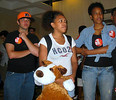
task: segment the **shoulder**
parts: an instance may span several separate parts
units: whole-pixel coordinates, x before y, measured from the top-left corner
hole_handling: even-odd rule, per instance
[[[44,37],[43,36],[38,44],[40,47],[40,43],[41,44],[47,47],[46,41]]]
[[[12,31],[14,32],[10,32],[7,36],[5,42],[5,43],[11,41],[13,42],[14,41],[17,36],[18,38],[19,32],[17,31]]]
[[[35,35],[30,33],[29,34],[28,36],[30,40],[35,42],[38,43],[39,42],[39,38]]]
[[[116,27],[113,25],[107,25],[105,26],[109,29],[116,29]]]
[[[65,38],[66,36],[69,43],[72,48],[76,45],[74,39],[69,35],[65,35],[64,33]]]
[[[68,40],[72,40],[72,37],[69,35],[65,35],[64,33],[65,38],[66,36]]]
[[[116,27],[113,25],[106,25],[104,29],[105,29],[104,32],[107,32],[108,34],[112,33],[110,34],[116,34]]]
[[[52,35],[50,34],[46,35],[41,39],[47,42],[52,42]]]
[[[19,31],[17,30],[14,31],[9,33],[10,34],[19,34]]]
[[[72,40],[73,38],[69,35],[62,34],[65,36],[63,37],[67,37],[65,38],[69,41],[67,42],[72,42]]]
[[[103,32],[107,39],[108,38],[110,37],[112,39],[116,37],[116,27],[113,25],[105,25],[103,29]],[[107,33],[107,34],[106,35],[106,33]]]
[[[93,26],[89,27],[88,27],[82,30],[80,34],[80,35],[84,36],[89,34],[92,33],[93,33]]]
[[[78,38],[77,39],[80,37],[82,38],[86,38],[89,34],[93,33],[93,31],[94,31],[92,26],[90,27],[88,27],[82,30]]]
[[[47,36],[46,34],[43,38],[46,40],[51,39],[51,35],[49,33]]]
[[[11,36],[11,35],[15,36],[15,35],[19,34],[18,30],[16,30],[14,31],[9,33],[7,36]]]
[[[108,25],[104,22],[103,22],[105,30],[109,30],[116,29],[116,27],[113,25]]]
[[[10,32],[7,36],[6,39],[10,39],[10,40],[15,38],[18,37],[19,33],[18,31],[12,31],[14,32]]]
[[[31,37],[35,37],[36,38],[38,37],[34,34],[29,33],[30,38]]]
[[[89,31],[93,30],[93,26],[89,26],[91,27],[88,27],[82,30],[82,32],[91,32]]]

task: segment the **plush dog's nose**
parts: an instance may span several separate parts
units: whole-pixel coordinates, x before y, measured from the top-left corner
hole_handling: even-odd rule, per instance
[[[42,71],[38,70],[37,72],[36,70],[36,75],[39,77],[43,77],[44,75]]]

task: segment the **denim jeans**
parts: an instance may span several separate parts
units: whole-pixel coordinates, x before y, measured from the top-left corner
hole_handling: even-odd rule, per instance
[[[112,100],[112,93],[114,82],[114,71],[112,66],[108,67],[92,67],[84,65],[83,71],[82,74],[83,85],[84,93],[84,100],[95,100],[96,84],[98,81],[98,84],[100,92],[101,100]]]
[[[112,100],[116,100],[116,70],[115,73],[115,79],[113,91],[112,98]]]
[[[68,91],[68,93],[70,97],[74,97],[75,95],[75,89],[71,90],[73,91]]]
[[[4,86],[4,100],[31,100],[33,99],[34,89],[34,85],[35,87],[33,75],[34,74],[33,72],[25,73],[19,73],[11,72],[7,72],[6,77],[6,78]]]

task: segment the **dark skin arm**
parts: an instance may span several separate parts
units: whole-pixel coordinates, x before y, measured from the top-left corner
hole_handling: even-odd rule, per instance
[[[80,67],[82,71],[85,60],[86,56],[83,56],[83,59],[80,66],[82,67]]]
[[[74,83],[75,81],[76,71],[78,67],[77,60],[76,51],[76,47],[73,47],[72,50],[73,54],[71,59],[72,69],[72,74],[68,76],[73,80]],[[63,87],[63,84],[64,80],[60,78],[61,79],[57,79],[55,82],[61,86]]]
[[[81,54],[84,55],[90,55],[99,54],[103,54],[107,52],[108,48],[108,46],[104,46],[106,47],[102,47],[97,49],[90,50],[82,48],[76,48],[76,52]]]
[[[39,53],[39,63],[41,67],[43,64],[43,62],[41,61],[46,60],[47,60],[47,49],[44,45],[40,44]]]
[[[34,55],[38,57],[39,55],[38,56],[39,48],[38,43],[34,43],[34,44],[27,38],[26,34],[22,32],[22,33],[19,34],[19,38],[20,37],[24,40],[26,44],[29,49],[30,52]]]
[[[17,58],[21,58],[28,55],[29,53],[30,55],[30,51],[29,50],[19,51],[15,51],[14,48],[15,48],[13,44],[7,43],[6,44],[6,48],[8,55],[10,59]]]
[[[71,79],[74,81],[76,75],[76,71],[78,67],[77,60],[76,51],[76,47],[73,47],[72,50],[73,54],[71,59],[72,69],[72,75],[70,75]]]
[[[106,47],[97,48],[99,49],[87,50],[87,49],[84,51],[86,55],[90,55],[99,54],[103,54],[107,52],[108,48],[108,46],[104,46]]]

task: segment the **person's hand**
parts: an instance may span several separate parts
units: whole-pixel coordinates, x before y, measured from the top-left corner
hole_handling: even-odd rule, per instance
[[[68,76],[73,80],[71,81],[75,82],[75,76],[72,74]]]
[[[21,37],[24,41],[27,37],[25,32],[24,32],[20,32],[19,37]]]
[[[90,50],[83,48],[83,50],[81,54],[84,56],[88,55],[88,51]]]
[[[55,83],[56,83],[62,87],[64,88],[63,84],[64,80],[65,79],[60,78],[56,80]]]

